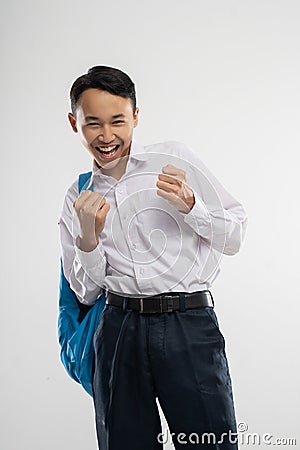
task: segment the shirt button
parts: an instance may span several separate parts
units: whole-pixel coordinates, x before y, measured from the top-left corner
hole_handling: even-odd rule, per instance
[[[143,274],[144,272],[144,268],[140,268],[139,270],[140,274]]]
[[[136,249],[136,244],[134,242],[131,246],[132,249]]]

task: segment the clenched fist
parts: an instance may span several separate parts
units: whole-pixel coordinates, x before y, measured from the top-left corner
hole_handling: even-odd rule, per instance
[[[89,252],[95,249],[99,242],[99,236],[105,225],[106,217],[109,210],[110,206],[103,197],[99,193],[88,190],[83,190],[73,204],[75,210],[79,220],[81,233],[79,248],[85,252]]]
[[[168,164],[162,168],[162,173],[158,175],[158,180],[156,184],[158,188],[157,195],[165,199],[174,207],[179,211],[185,213],[190,212],[193,207],[195,203],[195,198],[194,194],[192,190],[187,184],[186,176],[186,172],[174,166],[175,165]]]

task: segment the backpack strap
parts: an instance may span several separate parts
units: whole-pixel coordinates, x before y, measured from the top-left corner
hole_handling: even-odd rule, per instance
[[[90,170],[89,172],[83,173],[79,175],[78,180],[78,188],[79,194],[83,189],[87,189],[87,188],[92,191],[93,189],[93,184],[89,187],[88,188],[89,183],[92,173]]]

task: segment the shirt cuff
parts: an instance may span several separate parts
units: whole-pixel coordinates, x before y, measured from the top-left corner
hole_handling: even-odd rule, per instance
[[[199,227],[200,229],[201,225],[205,225],[210,224],[210,216],[207,208],[205,204],[199,196],[194,192],[195,202],[193,207],[188,213],[180,212],[180,213],[183,217],[184,222],[188,224],[194,231],[199,232]]]
[[[79,237],[78,236],[75,242],[75,249],[76,257],[77,261],[81,264],[84,269],[92,269],[98,266],[103,264],[103,262],[105,259],[105,252],[103,246],[100,242],[96,248],[90,252],[86,252],[82,250],[77,246]]]

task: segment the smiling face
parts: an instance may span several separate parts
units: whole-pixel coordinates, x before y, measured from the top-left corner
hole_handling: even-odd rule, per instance
[[[82,93],[79,97],[75,116],[71,113],[68,114],[68,118],[74,131],[79,133],[82,142],[85,147],[93,157],[101,168],[108,169],[116,168],[117,165],[124,161],[124,157],[129,154],[133,135],[133,129],[138,125],[138,116],[139,108],[133,113],[131,100],[117,95],[113,95],[108,92],[93,88],[89,88]]]

